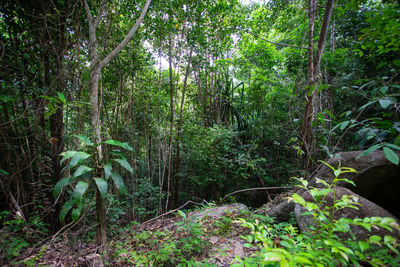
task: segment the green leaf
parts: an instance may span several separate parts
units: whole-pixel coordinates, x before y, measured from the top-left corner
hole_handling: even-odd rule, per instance
[[[381,237],[376,235],[372,235],[369,240],[370,242],[370,243],[379,245],[381,240]]]
[[[112,165],[108,163],[104,165],[104,170],[106,179],[107,179],[111,176],[112,170]]]
[[[349,125],[350,121],[345,121],[341,124],[340,129],[341,130],[343,130]]]
[[[356,158],[357,159],[358,159],[369,154],[374,151],[382,147],[382,144],[376,144],[370,147],[366,150],[359,154]]]
[[[76,171],[75,172],[73,176],[76,178],[77,177],[93,170],[93,169],[85,165],[80,165]]]
[[[377,102],[377,100],[372,100],[374,101],[371,101],[362,106],[358,109],[360,111],[364,109],[370,105],[371,105]]]
[[[62,102],[63,103],[65,104],[66,103],[66,99],[64,94],[60,92],[57,92],[58,97]]]
[[[112,172],[111,175],[111,177],[114,183],[121,194],[126,194],[127,192],[127,190],[122,178],[119,174],[120,173]]]
[[[85,144],[89,146],[93,146],[94,144],[89,138],[89,137],[82,135],[74,135],[75,137],[79,139]]]
[[[114,161],[118,162],[121,166],[128,170],[131,174],[133,174],[133,170],[128,162],[124,159],[114,159]]]
[[[382,108],[386,109],[389,105],[393,103],[390,99],[381,99],[379,100],[379,104],[380,104]]]
[[[386,86],[384,86],[380,88],[380,92],[383,94],[386,94],[388,90],[388,87]]]
[[[115,140],[110,139],[110,140],[105,141],[106,144],[108,144],[122,147],[123,148],[132,152],[134,151],[132,147],[126,142],[123,143]]]
[[[293,194],[292,195],[292,200],[297,203],[302,204],[300,205],[305,206],[306,204],[306,200],[305,202],[304,198],[299,195],[295,193]]]
[[[77,202],[80,201],[88,186],[88,183],[87,183],[83,181],[80,181],[76,184],[73,195],[73,200],[74,198],[75,203],[79,203]]]
[[[384,142],[384,146],[389,147],[396,150],[400,150],[400,146],[393,144]]]
[[[73,221],[77,221],[79,218],[81,214],[82,208],[82,204],[80,203],[77,208],[74,208],[71,213],[71,218],[72,216]]]
[[[2,169],[0,169],[0,174],[3,175],[8,175],[10,174],[6,171]]]
[[[69,199],[63,206],[60,212],[59,219],[62,222],[65,218],[65,217],[69,211],[73,206],[74,205],[74,201],[73,199]]]
[[[71,177],[66,177],[68,178],[63,178],[58,181],[54,187],[53,191],[53,195],[55,199],[59,194],[62,188],[69,184],[70,184],[71,180]]]
[[[301,256],[295,256],[294,259],[296,263],[298,263],[311,266],[312,264],[312,263],[308,258]]]
[[[72,158],[70,163],[70,167],[72,168],[86,159],[90,157],[91,157],[91,155],[84,152],[78,151]]]
[[[60,165],[66,160],[74,156],[77,152],[78,151],[67,151],[60,154],[63,157],[61,161],[60,160]]]
[[[107,193],[108,185],[107,181],[106,181],[102,178],[94,178],[95,182],[100,193],[102,198],[104,198]]]
[[[184,219],[186,219],[186,215],[183,211],[179,210],[177,211],[180,216]]]
[[[399,161],[399,157],[398,156],[393,150],[388,147],[383,147],[384,154],[387,160],[388,160],[393,163],[393,164],[398,165]]]
[[[61,165],[66,159],[72,158],[70,163],[70,167],[72,168],[84,160],[91,156],[91,155],[84,152],[78,151],[68,151],[61,153],[61,155],[63,158],[60,162]]]

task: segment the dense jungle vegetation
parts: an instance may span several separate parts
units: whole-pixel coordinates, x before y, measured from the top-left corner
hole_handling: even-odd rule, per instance
[[[366,150],[364,154],[381,149],[389,161],[398,166],[400,145],[400,2],[393,0],[281,0],[259,1],[221,0],[63,0],[44,1],[3,0],[0,5],[0,190],[1,256],[5,262],[19,256],[27,248],[64,231],[74,233],[74,238],[92,240],[104,252],[108,242],[122,226],[143,222],[181,206],[188,201],[220,204],[224,196],[237,190],[262,187],[283,187],[270,194],[282,192],[297,183],[289,177],[306,177],[316,169],[320,162],[341,151]],[[272,197],[259,190],[238,193],[224,199],[225,203],[239,202],[256,209]]]

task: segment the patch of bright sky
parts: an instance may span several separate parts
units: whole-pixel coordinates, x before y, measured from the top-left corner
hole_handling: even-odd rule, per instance
[[[270,1],[268,0],[240,0],[241,3],[245,5],[248,5],[252,3],[257,3],[261,4],[262,3],[266,3]]]
[[[169,68],[169,64],[167,58],[163,56],[162,55],[160,59],[158,56],[155,52],[156,51],[152,51],[153,49],[152,45],[147,41],[145,41],[144,46],[151,51],[153,55],[157,66],[159,65],[159,61],[161,60],[161,65],[163,69],[167,69]],[[240,2],[244,5],[249,5],[255,3],[256,3],[260,4],[269,2],[271,0],[240,0]],[[238,39],[238,37],[237,36],[233,36],[234,42],[237,43]]]

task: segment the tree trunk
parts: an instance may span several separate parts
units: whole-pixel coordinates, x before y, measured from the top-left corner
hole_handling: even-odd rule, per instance
[[[169,38],[168,56],[169,58],[169,72],[170,94],[170,121],[169,142],[169,149],[168,166],[167,187],[167,191],[166,210],[167,210],[172,207],[170,202],[169,203],[171,191],[171,179],[173,174],[172,165],[173,143],[173,135],[174,113],[174,88],[172,62],[172,33],[170,33]]]
[[[92,15],[88,4],[86,0],[83,0],[84,6],[89,24],[89,46],[91,61],[91,73],[90,96],[90,103],[91,123],[96,146],[95,158],[94,167],[95,165],[94,177],[101,177],[102,173],[103,155],[101,141],[101,127],[99,102],[98,98],[99,82],[102,68],[106,66],[109,62],[115,58],[131,39],[143,20],[149,6],[151,0],[146,0],[146,2],[139,17],[129,32],[116,48],[100,62],[97,51],[98,41],[96,33],[97,28],[102,18],[106,3],[106,0],[103,0],[97,17],[95,19]],[[96,188],[96,211],[97,223],[96,238],[97,242],[101,247],[100,251],[104,251],[107,239],[106,234],[106,216],[105,201],[101,196],[97,186]]]
[[[182,96],[180,108],[180,112],[177,130],[177,144],[175,165],[174,172],[174,186],[173,195],[174,193],[172,208],[176,208],[178,204],[178,200],[179,180],[180,158],[180,151],[181,133],[183,121],[183,111],[185,99],[187,83],[187,80],[190,72],[190,68],[192,56],[192,51],[194,50],[191,50],[189,56],[188,64],[186,70],[185,74],[183,87],[182,92]]]
[[[305,168],[310,170],[312,163],[314,134],[312,125],[314,113],[313,107],[314,105],[314,98],[316,91],[316,80],[320,70],[320,66],[321,58],[325,43],[326,37],[333,8],[333,4],[334,0],[328,0],[326,5],[323,23],[319,35],[318,46],[315,57],[313,57],[314,53],[313,48],[314,24],[318,5],[318,0],[310,0],[309,9],[309,27],[308,50],[308,76],[306,90],[306,104],[303,119],[301,132],[300,136],[303,143],[302,148],[304,152],[305,162]]]

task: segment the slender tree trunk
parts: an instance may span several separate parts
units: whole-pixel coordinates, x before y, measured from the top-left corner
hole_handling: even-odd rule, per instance
[[[129,32],[121,42],[120,44],[115,47],[110,54],[100,61],[97,51],[98,41],[96,31],[102,18],[105,8],[106,0],[102,0],[99,12],[95,19],[92,15],[89,6],[86,0],[83,0],[84,6],[89,24],[89,48],[91,60],[91,73],[90,96],[90,103],[91,123],[93,132],[93,136],[96,144],[95,160],[94,164],[95,168],[94,173],[94,177],[101,177],[102,175],[103,154],[101,142],[102,141],[101,134],[100,107],[99,96],[99,82],[102,69],[112,60],[116,57],[132,38],[134,34],[143,20],[149,6],[151,0],[146,0],[146,2],[139,17]],[[104,251],[107,239],[106,234],[106,213],[105,202],[96,185],[96,209],[97,223],[96,238],[97,242],[101,247],[100,251]]]
[[[170,198],[171,190],[171,180],[173,173],[172,167],[173,143],[173,135],[174,113],[174,87],[173,76],[172,55],[172,33],[170,33],[169,36],[169,45],[168,49],[169,65],[169,71],[170,93],[170,121],[169,142],[169,147],[168,168],[167,187],[167,191],[166,210],[167,210],[171,207],[169,202]]]
[[[192,57],[192,51],[194,50],[191,50],[189,56],[188,64],[186,70],[185,74],[183,87],[182,92],[182,96],[180,108],[180,112],[178,124],[177,129],[177,141],[176,139],[177,144],[175,165],[174,172],[174,188],[173,192],[174,194],[172,208],[176,208],[178,204],[178,198],[179,180],[180,158],[180,149],[181,135],[183,120],[183,112],[185,100],[187,81],[190,72],[190,68]]]
[[[163,209],[162,206],[162,195],[164,180],[164,173],[160,170],[162,170],[161,157],[162,148],[161,139],[161,77],[162,73],[161,54],[161,50],[160,48],[159,55],[159,67],[158,88],[158,171],[159,191],[159,203],[158,203],[160,215],[161,214]]]
[[[312,164],[314,134],[312,125],[314,113],[313,107],[314,105],[314,98],[316,91],[316,80],[320,70],[320,66],[321,58],[325,43],[326,37],[333,8],[333,4],[334,0],[328,0],[326,5],[323,23],[320,31],[317,50],[314,58],[313,42],[314,32],[315,17],[318,5],[318,0],[310,0],[309,9],[309,27],[308,50],[308,75],[306,91],[306,103],[301,132],[301,137],[303,144],[302,148],[305,154],[305,168],[309,169]]]

